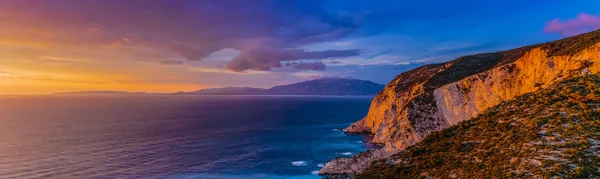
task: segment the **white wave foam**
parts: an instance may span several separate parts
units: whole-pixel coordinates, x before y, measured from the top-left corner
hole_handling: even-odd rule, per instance
[[[308,164],[304,161],[295,161],[291,162],[293,164],[291,165],[298,166],[305,166]]]
[[[345,152],[341,153],[336,153],[339,154],[349,156],[353,154],[352,152]]]
[[[319,171],[312,171],[311,174],[315,175],[319,175],[318,174]]]
[[[323,168],[322,167],[326,166],[325,165],[321,163],[316,166]]]

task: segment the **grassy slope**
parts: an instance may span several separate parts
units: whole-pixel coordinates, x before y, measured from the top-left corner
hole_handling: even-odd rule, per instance
[[[426,138],[422,141],[402,152],[382,161],[375,162],[373,166],[356,178],[418,178],[422,177],[443,178],[453,177],[460,178],[513,178],[518,177],[595,178],[600,177],[600,93],[600,77],[593,74],[564,81],[537,92],[526,94],[491,108],[477,117],[441,131],[436,132]]]
[[[587,33],[550,42],[527,46],[505,51],[490,53],[486,53],[471,55],[460,57],[452,61],[448,62],[452,64],[446,70],[436,73],[425,85],[426,90],[432,90],[453,82],[463,79],[467,77],[490,69],[496,67],[510,63],[515,61],[521,57],[531,49],[539,47],[545,50],[547,50],[548,56],[553,56],[574,55],[591,46],[600,43],[600,29],[598,30]]]

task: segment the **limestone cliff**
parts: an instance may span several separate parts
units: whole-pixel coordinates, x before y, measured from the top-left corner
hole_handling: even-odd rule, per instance
[[[401,150],[420,141],[425,137],[433,132],[441,130],[459,122],[474,117],[488,108],[515,97],[541,88],[564,79],[588,73],[600,72],[600,30],[552,42],[519,48],[501,52],[480,54],[462,57],[446,63],[423,66],[401,74],[394,79],[373,99],[368,115],[363,119],[353,124],[345,130],[346,132],[369,133],[375,135],[373,142],[385,145],[384,150],[389,151],[396,151]]]
[[[600,159],[598,152],[600,148],[600,110],[600,75],[585,75],[585,76],[572,78],[556,83],[537,91],[518,96],[489,108],[474,118],[433,133],[417,143],[383,160],[378,160],[356,178],[366,179],[381,178],[508,178],[600,178]]]

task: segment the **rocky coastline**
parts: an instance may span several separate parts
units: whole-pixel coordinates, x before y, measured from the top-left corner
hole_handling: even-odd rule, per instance
[[[338,179],[349,179],[354,178],[355,175],[361,173],[368,168],[372,161],[384,159],[389,157],[398,152],[399,151],[393,150],[389,151],[382,148],[375,148],[362,152],[358,153],[351,157],[338,157],[327,163],[318,173],[319,175],[323,175],[329,178]],[[364,125],[363,120],[360,120],[343,130],[347,134],[353,134],[372,135],[369,128]],[[375,143],[371,141],[363,141],[371,143],[375,145],[379,145],[384,146],[383,144]]]

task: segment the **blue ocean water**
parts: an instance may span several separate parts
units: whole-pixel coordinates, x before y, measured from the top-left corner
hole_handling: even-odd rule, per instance
[[[142,95],[113,96],[105,95],[80,96],[74,95],[39,95],[35,96],[0,96],[0,178],[321,178],[314,173],[324,164],[337,156],[346,156],[374,147],[360,141],[369,140],[368,136],[356,135],[347,135],[336,129],[345,127],[366,115],[372,97],[274,96],[176,96]]]

